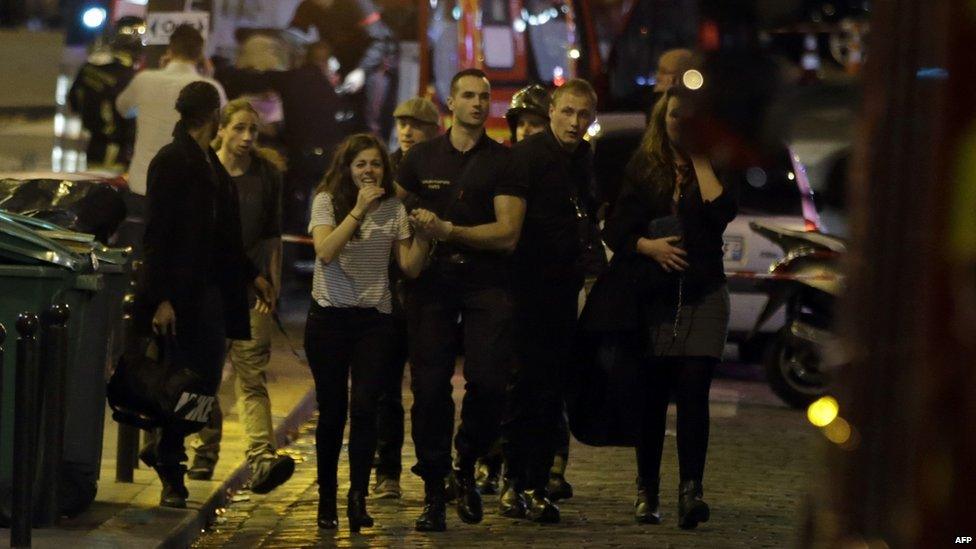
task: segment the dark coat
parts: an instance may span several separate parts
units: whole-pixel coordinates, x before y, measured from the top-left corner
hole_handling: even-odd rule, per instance
[[[161,301],[171,301],[176,313],[178,331],[180,317],[194,314],[198,296],[208,285],[217,285],[222,293],[226,334],[230,339],[250,339],[247,286],[259,272],[245,254],[242,243],[238,196],[234,184],[212,149],[205,153],[181,125],[177,125],[173,142],[162,148],[150,163],[147,182],[148,221],[144,238],[145,259],[137,306],[136,327],[147,334],[155,311]]]

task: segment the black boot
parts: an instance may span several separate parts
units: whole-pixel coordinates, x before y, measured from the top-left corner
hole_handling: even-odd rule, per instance
[[[491,457],[479,459],[476,466],[475,479],[479,492],[483,495],[492,495],[498,493],[500,474],[500,466],[496,457]]]
[[[446,498],[443,480],[438,482],[425,482],[425,499],[423,511],[415,523],[415,530],[421,532],[442,532],[446,530]]]
[[[568,459],[566,456],[556,455],[550,473],[548,488],[549,500],[555,501],[573,498],[573,489],[571,484],[566,481],[565,474]]]
[[[338,526],[336,491],[335,487],[330,490],[323,490],[320,486],[320,490],[317,519],[317,524],[320,529],[335,530]]]
[[[679,517],[678,523],[680,528],[685,529],[695,529],[700,522],[707,522],[709,519],[710,511],[708,506],[702,499],[702,486],[700,481],[692,480],[687,481],[682,481],[679,487],[679,505],[678,509]]]
[[[347,516],[349,523],[350,532],[359,532],[362,527],[372,527],[374,524],[373,518],[367,513],[365,492],[361,491],[350,491],[348,495],[347,510]]]
[[[481,496],[474,479],[473,471],[466,472],[462,471],[457,474],[458,484],[457,512],[460,519],[464,522],[470,524],[476,524],[481,522],[483,518],[483,504]]]
[[[523,493],[517,489],[516,483],[513,479],[505,478],[502,483],[502,489],[499,498],[499,513],[503,516],[516,519],[525,518],[526,514],[526,502]]]
[[[160,501],[160,506],[175,508],[185,508],[188,495],[188,491],[185,485],[184,476],[186,469],[182,464],[163,464],[157,463],[155,468],[162,484],[162,489]]]
[[[527,507],[526,518],[538,523],[556,523],[560,522],[560,515],[559,508],[549,500],[545,489],[538,489],[534,490],[527,490],[525,496]]]
[[[661,520],[661,514],[659,508],[659,479],[647,480],[638,478],[637,484],[638,484],[637,498],[635,504],[635,518],[638,523],[643,524],[660,524]]]

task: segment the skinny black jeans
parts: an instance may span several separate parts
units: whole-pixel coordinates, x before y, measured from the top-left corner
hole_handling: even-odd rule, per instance
[[[681,481],[693,480],[701,482],[703,478],[709,435],[709,391],[717,359],[710,357],[659,357],[651,360],[640,369],[640,379],[645,397],[642,403],[642,420],[637,450],[638,475],[643,483],[652,483],[659,478],[667,418],[667,409],[673,392],[677,407],[677,443],[680,477]]]
[[[314,381],[319,412],[316,434],[317,467],[320,495],[334,497],[337,485],[337,470],[348,410],[350,423],[349,452],[351,491],[366,492],[368,485],[377,436],[376,425],[377,399],[384,383],[385,370],[395,349],[396,337],[392,316],[381,313],[373,308],[324,308],[313,302],[309,312],[305,334],[305,348]],[[349,384],[350,371],[352,379],[351,390]]]

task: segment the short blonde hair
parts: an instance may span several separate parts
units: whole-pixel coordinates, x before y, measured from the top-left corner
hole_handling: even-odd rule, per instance
[[[559,97],[566,93],[588,97],[595,106],[598,99],[596,91],[588,81],[578,78],[574,78],[566,82],[561,86],[557,87],[551,94],[551,104],[554,105],[557,103]]]

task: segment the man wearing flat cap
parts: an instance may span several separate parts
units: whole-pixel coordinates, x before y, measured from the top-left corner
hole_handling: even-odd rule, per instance
[[[393,115],[396,123],[397,140],[400,147],[391,154],[394,174],[404,155],[413,145],[427,140],[437,135],[440,129],[440,112],[431,100],[421,97],[413,97],[403,102],[396,107]]]

